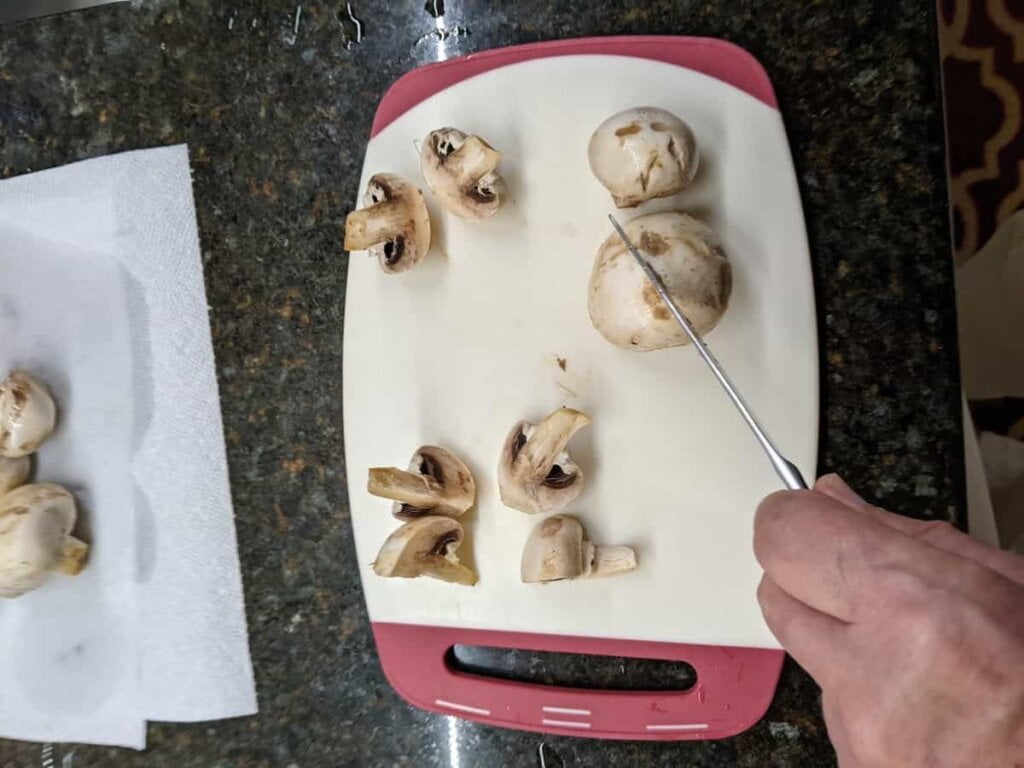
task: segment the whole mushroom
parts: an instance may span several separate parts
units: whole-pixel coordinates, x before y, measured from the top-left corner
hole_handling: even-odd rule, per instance
[[[466,134],[456,128],[446,127],[430,132],[421,145],[421,169],[426,183],[446,209],[463,219],[480,220],[494,215],[502,203],[499,187],[500,177],[496,170],[502,155],[479,136]]]
[[[565,450],[574,433],[591,422],[585,413],[569,408],[559,408],[536,425],[521,420],[510,430],[502,449],[498,471],[500,498],[505,505],[529,514],[556,512],[563,509],[579,495],[583,487],[584,475]]]
[[[424,258],[429,250],[431,238],[430,220],[421,191],[396,174],[380,173],[370,178],[363,200],[363,207],[348,214],[345,223],[344,248],[349,251],[366,249],[371,256],[376,256],[383,271],[387,273],[399,273],[412,268]]]
[[[582,525],[577,518],[565,515],[555,515],[540,522],[529,535],[523,550],[521,565],[521,580],[525,583],[531,583],[610,575],[632,571],[638,567],[634,550],[627,546],[596,546],[587,539]]]
[[[440,516],[427,516],[418,518],[404,524],[390,535],[383,545],[373,565],[374,573],[383,577],[413,578],[421,576],[427,576],[449,582],[472,586],[478,581],[475,572],[460,563],[456,553],[464,538],[462,526],[452,518]]]
[[[71,535],[77,515],[74,499],[66,489],[57,484],[27,484],[0,496],[0,598],[15,598],[41,586],[51,572],[57,571],[69,575],[77,575],[84,567],[89,550],[88,545]]]
[[[615,205],[620,208],[634,207],[644,201],[676,194],[690,184],[696,175],[699,159],[693,132],[683,120],[666,110],[652,107],[638,107],[622,111],[605,120],[592,134],[588,148],[589,163],[593,173],[612,195]]]
[[[727,308],[732,288],[732,270],[715,233],[709,226],[682,212],[670,211],[641,216],[631,220],[624,227],[627,234],[662,278],[677,304],[699,333],[703,334],[714,328]],[[610,342],[625,349],[646,351],[690,343],[617,233],[612,233],[600,247],[593,268],[589,285],[588,308],[592,324]]]
[[[52,397],[45,385],[27,371],[15,370],[0,383],[0,455],[10,458],[17,458],[33,453],[46,438],[53,432],[56,420],[56,407]]]
[[[437,446],[425,445],[417,449],[410,461],[408,471],[392,467],[369,469],[368,490],[373,495],[394,500],[392,515],[398,519],[409,520],[429,515],[461,516],[473,506],[476,493],[475,481],[470,471],[462,461],[451,453]]]

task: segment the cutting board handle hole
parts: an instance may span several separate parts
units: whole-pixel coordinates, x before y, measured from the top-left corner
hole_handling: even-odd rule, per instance
[[[697,684],[697,672],[693,666],[683,661],[532,650],[457,644],[448,649],[445,660],[448,667],[457,672],[531,684],[594,690],[661,692],[686,692]]]

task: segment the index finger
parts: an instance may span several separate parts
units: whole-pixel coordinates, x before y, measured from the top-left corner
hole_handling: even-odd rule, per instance
[[[853,622],[872,609],[893,583],[885,578],[897,571],[937,583],[945,581],[959,558],[932,547],[828,496],[814,491],[784,491],[771,494],[759,505],[755,519],[754,549],[756,557],[772,580],[794,597],[819,611],[847,622]]]

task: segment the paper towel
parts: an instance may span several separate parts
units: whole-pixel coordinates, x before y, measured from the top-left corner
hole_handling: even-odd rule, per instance
[[[0,735],[10,738],[144,746],[146,720],[194,721],[253,714],[256,705],[187,150],[178,146],[104,157],[0,182],[0,367],[22,366],[38,372],[52,387],[61,412],[56,436],[39,451],[36,477],[68,484],[79,500],[93,552],[89,568],[78,578],[55,577],[31,597],[0,603]]]

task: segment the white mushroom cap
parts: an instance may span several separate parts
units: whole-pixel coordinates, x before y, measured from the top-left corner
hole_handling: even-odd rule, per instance
[[[461,516],[473,506],[476,494],[475,481],[467,466],[457,456],[437,446],[424,445],[417,450],[410,461],[408,472],[395,468],[370,468],[368,475],[368,490],[372,495],[395,500],[393,514],[397,519],[410,520],[428,515]]]
[[[77,575],[84,567],[88,552],[88,545],[70,535],[76,520],[76,509],[73,497],[67,490],[57,484],[33,484],[20,487],[0,497],[0,598],[15,598],[42,585],[51,571],[58,571],[70,575]]]
[[[0,455],[12,458],[25,456],[35,451],[52,432],[56,421],[56,409],[53,399],[45,385],[25,370],[15,370],[0,385]]]
[[[376,256],[383,271],[387,273],[396,273],[408,270],[420,262],[429,251],[431,236],[430,220],[421,191],[395,174],[382,173],[371,176],[363,202],[363,208],[350,212],[346,218],[344,248],[349,251],[366,249],[371,256]]]
[[[493,216],[501,205],[501,197],[499,187],[500,177],[496,170],[502,155],[479,136],[466,134],[455,128],[447,127],[433,131],[424,139],[421,149],[421,169],[426,183],[446,209],[459,217],[470,220],[480,220]]]
[[[635,552],[628,546],[596,546],[587,539],[582,525],[577,518],[565,515],[555,515],[540,522],[529,535],[523,550],[521,566],[521,580],[525,583],[545,582],[558,580],[609,575],[635,570],[637,566]]]
[[[464,538],[462,526],[452,518],[440,516],[427,516],[415,519],[403,525],[391,534],[383,545],[373,566],[375,573],[383,577],[415,578],[421,576],[427,576],[454,583],[472,585],[477,582],[477,575],[470,569],[460,563],[456,553]]]
[[[31,459],[27,456],[12,458],[0,456],[0,496],[24,484],[31,470]]]
[[[501,500],[507,506],[529,514],[556,512],[563,509],[582,492],[584,477],[582,471],[571,459],[565,449],[573,434],[591,422],[585,413],[569,408],[561,408],[550,414],[536,427],[525,420],[517,423],[508,434],[501,453],[498,475]]]
[[[676,210],[632,218],[624,227],[626,233],[660,275],[682,311],[700,334],[713,329],[727,308],[732,286],[731,267],[713,230],[695,218]],[[588,309],[593,326],[611,343],[626,349],[645,351],[688,344],[689,340],[672,316],[618,234],[613,232],[600,247],[592,271],[589,288]]]
[[[622,111],[605,120],[594,132],[589,142],[588,153],[591,170],[597,178],[610,192],[618,208],[633,207],[646,200],[673,195],[688,186],[696,176],[699,160],[693,133],[685,122],[670,112],[652,107],[639,107]]]

